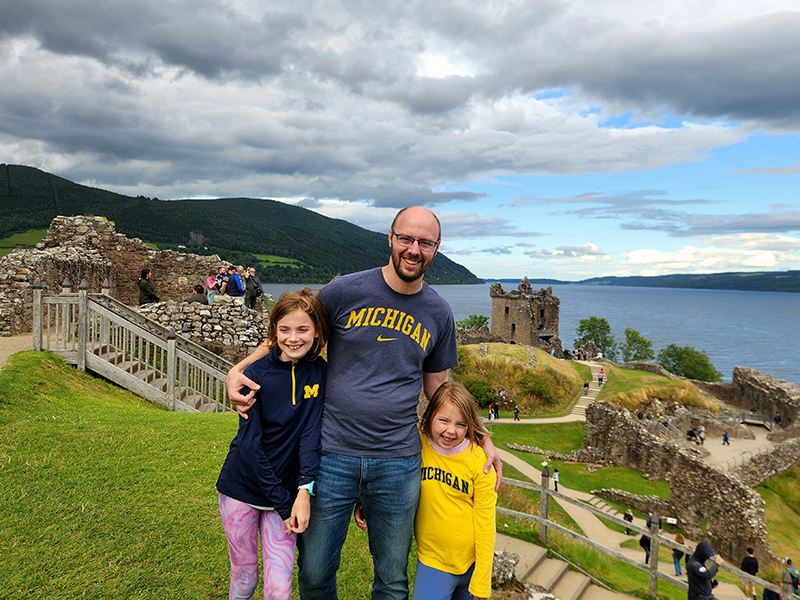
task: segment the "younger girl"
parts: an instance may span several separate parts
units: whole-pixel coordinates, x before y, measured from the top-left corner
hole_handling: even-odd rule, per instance
[[[286,292],[275,305],[269,324],[267,342],[270,352],[247,367],[243,373],[261,386],[246,419],[240,416],[238,433],[233,441],[217,482],[220,512],[229,548],[231,565],[230,600],[252,599],[258,580],[258,536],[260,530],[264,564],[264,599],[291,599],[291,583],[297,533],[303,532],[309,523],[311,497],[320,459],[320,423],[326,377],[326,363],[319,355],[328,338],[329,327],[320,302],[308,288],[301,291]]]
[[[491,576],[495,538],[496,475],[493,468],[487,475],[482,471],[487,458],[477,442],[477,435],[488,435],[479,419],[474,400],[462,384],[446,381],[434,394],[421,421],[422,451],[422,476],[420,500],[415,522],[415,533],[418,549],[418,561],[414,589],[414,600],[488,598],[491,592]]]

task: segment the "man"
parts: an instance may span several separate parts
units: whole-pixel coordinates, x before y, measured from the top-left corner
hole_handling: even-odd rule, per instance
[[[237,268],[232,265],[228,267],[226,294],[232,298],[235,303],[242,304],[244,303],[244,284],[241,275],[237,272]],[[238,267],[238,269],[243,271],[243,267]]]
[[[263,294],[263,290],[262,285],[253,267],[249,267],[245,273],[245,306],[252,310],[256,310],[256,299]]]
[[[416,409],[421,387],[429,399],[447,377],[447,370],[457,364],[455,329],[451,308],[422,279],[438,250],[441,236],[440,223],[433,213],[422,207],[409,207],[398,212],[387,235],[391,256],[386,266],[339,277],[319,292],[332,328],[328,349],[328,373],[322,431],[322,456],[311,507],[312,513],[310,528],[299,537],[298,579],[301,598],[308,600],[337,598],[336,575],[352,512],[358,500],[363,504],[363,515],[370,524],[368,532],[374,570],[372,599],[408,599],[407,565],[420,486],[420,445]],[[245,410],[254,392],[244,396],[239,392],[244,385],[254,389],[254,384],[240,374],[246,365],[267,353],[263,345],[228,373],[228,391],[232,401]],[[502,466],[492,443],[487,436],[481,442],[488,456],[485,472],[494,461],[500,481]]]
[[[757,559],[754,555],[754,549],[749,546],[746,550],[746,555],[741,564],[741,570],[754,577],[758,572],[759,568],[759,563]],[[745,591],[745,597],[749,600],[751,593],[753,598],[757,597],[756,585],[752,577],[748,578],[743,578],[742,581]]]
[[[686,564],[686,570],[688,582],[688,600],[708,600],[714,597],[712,593],[714,585],[714,577],[718,570],[719,565],[724,562],[722,558],[716,554],[711,545],[706,542],[700,542],[697,547],[694,553],[688,560]],[[709,560],[713,561],[709,567],[704,564]]]

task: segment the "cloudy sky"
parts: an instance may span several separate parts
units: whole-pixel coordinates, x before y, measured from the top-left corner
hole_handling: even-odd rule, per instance
[[[672,0],[576,0],[276,1],[228,0],[11,0],[0,4],[0,162],[35,166],[72,180],[128,194],[163,198],[250,196],[280,199],[383,232],[397,208],[422,203],[438,212],[444,225],[443,251],[481,277],[552,277],[570,280],[607,275],[800,269],[800,6],[796,0]]]

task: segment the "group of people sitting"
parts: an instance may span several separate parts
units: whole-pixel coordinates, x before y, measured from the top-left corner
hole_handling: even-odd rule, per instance
[[[235,267],[232,265],[226,268],[221,266],[218,270],[211,269],[205,281],[205,285],[197,284],[193,286],[193,294],[185,298],[184,301],[212,305],[216,302],[234,302],[245,305],[249,308],[255,310],[257,305],[257,299],[264,294],[262,285],[252,266],[245,270],[242,266]],[[140,305],[160,301],[151,280],[152,272],[146,268],[141,270],[141,275],[138,282]]]

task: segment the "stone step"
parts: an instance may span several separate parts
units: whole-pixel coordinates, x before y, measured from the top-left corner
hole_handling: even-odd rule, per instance
[[[500,552],[511,552],[520,555],[520,561],[515,570],[516,577],[521,581],[525,581],[532,572],[547,555],[547,549],[542,547],[507,536],[498,533],[496,536],[495,551]]]
[[[550,593],[568,569],[568,564],[560,560],[554,559],[546,558],[540,562],[529,576],[524,580],[538,586]]]
[[[566,571],[553,589],[552,593],[560,600],[580,600],[586,589],[590,586],[591,582],[590,578],[576,571]]]

